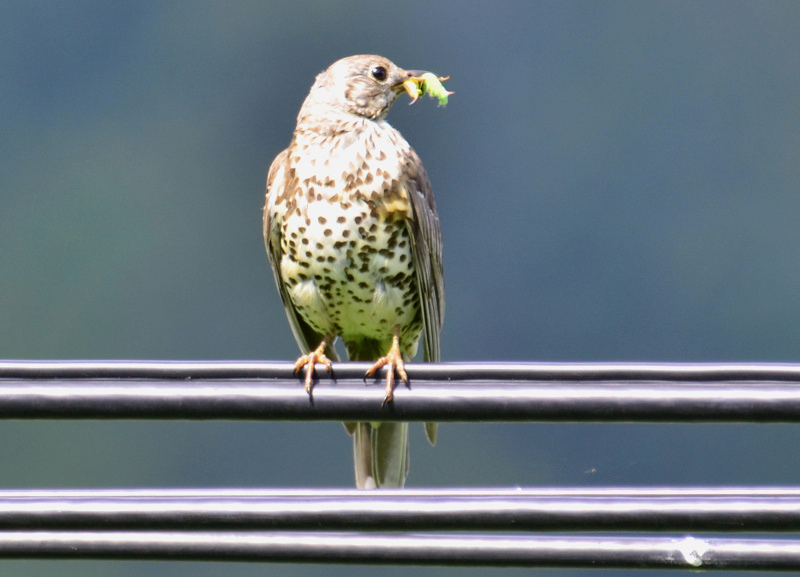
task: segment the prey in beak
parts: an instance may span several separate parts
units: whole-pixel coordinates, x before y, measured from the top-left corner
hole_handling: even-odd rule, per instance
[[[411,99],[411,104],[415,103],[421,95],[426,93],[430,96],[439,100],[439,105],[444,106],[447,104],[449,95],[455,94],[446,90],[442,83],[450,78],[448,77],[438,77],[431,72],[412,70],[406,71],[409,76],[400,86],[404,89]]]

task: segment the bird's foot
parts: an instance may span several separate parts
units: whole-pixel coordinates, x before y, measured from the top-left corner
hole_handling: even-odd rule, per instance
[[[367,371],[366,376],[371,377],[381,368],[388,365],[385,394],[383,405],[392,402],[395,382],[395,371],[405,383],[408,383],[408,378],[403,357],[399,345],[399,336],[395,334],[391,347],[385,356],[378,359],[372,367]]]
[[[317,363],[323,364],[329,373],[332,371],[332,362],[325,356],[324,351],[328,344],[328,337],[326,337],[316,349],[298,358],[294,365],[294,373],[296,374],[305,366],[305,391],[311,396],[315,367]]]

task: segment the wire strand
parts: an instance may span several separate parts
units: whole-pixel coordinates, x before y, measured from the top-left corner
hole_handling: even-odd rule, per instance
[[[717,532],[800,531],[800,488],[655,488],[641,489],[620,487],[600,489],[426,489],[371,492],[352,490],[235,489],[91,490],[0,490],[0,529],[134,529],[207,530],[211,529],[308,530],[323,528],[327,530],[432,531],[446,530],[469,531],[712,531]]]
[[[364,381],[365,363],[337,363],[330,378],[321,368],[311,396],[306,394],[290,363],[224,362],[119,362],[1,361],[0,366],[0,418],[31,419],[185,419],[423,421],[448,421],[737,422],[800,422],[800,365],[756,364],[590,364],[489,363],[418,364],[409,367],[410,386],[398,385],[394,401],[384,406],[382,375]]]

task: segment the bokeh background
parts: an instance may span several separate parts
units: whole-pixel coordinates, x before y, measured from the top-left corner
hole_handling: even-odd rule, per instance
[[[447,308],[443,341],[444,360],[617,361],[800,361],[800,4],[793,1],[425,2],[368,1],[2,2],[0,13],[0,359],[294,359],[297,351],[275,288],[261,238],[261,211],[266,168],[291,137],[297,110],[316,74],[341,56],[379,52],[403,66],[452,75],[447,87],[457,92],[445,109],[426,99],[411,108],[401,101],[388,118],[419,151],[434,185],[445,241]],[[438,446],[430,449],[414,426],[410,486],[800,484],[796,426],[726,425],[485,425],[443,425]],[[351,486],[351,443],[338,423],[4,422],[0,422],[0,487],[261,486]],[[2,576],[157,576],[354,575],[522,575],[520,570],[340,567],[243,564],[1,561]],[[558,575],[590,575],[589,571],[561,571]]]

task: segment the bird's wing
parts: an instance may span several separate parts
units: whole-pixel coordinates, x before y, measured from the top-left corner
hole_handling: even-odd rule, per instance
[[[415,168],[416,176],[407,183],[408,196],[411,202],[413,222],[408,223],[413,245],[412,252],[415,267],[424,325],[424,361],[437,363],[440,359],[440,333],[443,322],[445,305],[441,231],[431,185],[423,165],[417,154],[412,150],[410,160]]]
[[[281,219],[276,209],[276,201],[283,193],[285,182],[285,172],[288,148],[275,158],[270,167],[267,179],[265,204],[263,214],[263,232],[266,249],[277,286],[294,336],[302,352],[307,353],[317,347],[322,340],[324,336],[316,332],[302,319],[288,294],[286,284],[282,282],[280,270],[281,254]],[[338,357],[331,343],[326,349],[326,354],[330,360],[338,361]]]

